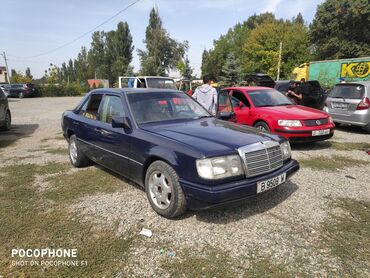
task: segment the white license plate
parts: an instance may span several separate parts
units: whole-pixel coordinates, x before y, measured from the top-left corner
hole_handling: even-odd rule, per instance
[[[257,194],[271,189],[285,182],[286,180],[286,173],[284,173],[280,175],[271,179],[259,182],[257,182]]]
[[[312,131],[312,136],[316,136],[327,135],[330,133],[330,129],[325,129],[321,130],[316,130]]]

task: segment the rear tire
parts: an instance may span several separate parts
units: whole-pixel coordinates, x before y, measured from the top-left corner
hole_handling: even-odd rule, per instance
[[[270,129],[269,126],[264,122],[262,121],[258,121],[260,122],[256,122],[254,125],[254,127],[260,129],[262,131],[268,131],[269,133]]]
[[[75,167],[79,168],[88,166],[91,162],[80,150],[78,146],[78,144],[77,137],[73,134],[69,139],[69,157],[72,165]]]
[[[179,182],[179,178],[175,170],[167,163],[158,160],[152,163],[147,170],[145,180],[145,188],[148,200],[152,207],[158,214],[167,218],[173,218],[183,214],[186,210],[186,200],[183,191]]]
[[[5,121],[4,125],[0,127],[0,130],[5,131],[9,131],[11,128],[11,115],[9,111],[9,109],[6,113]]]
[[[366,132],[364,133],[370,134],[370,123],[368,124],[364,127],[363,126],[363,130]]]

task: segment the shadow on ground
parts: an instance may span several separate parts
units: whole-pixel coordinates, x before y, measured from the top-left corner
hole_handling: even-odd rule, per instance
[[[1,131],[0,134],[0,149],[5,148],[13,144],[18,140],[27,137],[31,136],[39,126],[38,124],[26,124],[22,125],[12,125],[12,127],[10,131]]]
[[[330,148],[332,145],[333,144],[329,141],[322,141],[320,142],[316,142],[298,143],[291,143],[291,149],[294,150],[306,151],[315,150],[320,150]]]
[[[294,183],[288,180],[286,183],[272,190],[271,190],[260,196],[253,197],[233,204],[224,205],[220,207],[212,209],[201,211],[194,211],[187,213],[185,217],[188,217],[192,215],[196,216],[197,220],[204,222],[219,224],[225,224],[243,219],[248,218],[254,215],[263,213],[273,208],[283,202],[297,190],[298,186]]]
[[[366,135],[367,134],[362,128],[358,126],[346,125],[338,125],[334,128],[337,130],[341,130],[339,131],[345,132],[357,134],[362,134]]]

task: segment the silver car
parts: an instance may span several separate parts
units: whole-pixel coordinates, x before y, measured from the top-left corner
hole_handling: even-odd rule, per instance
[[[334,122],[353,125],[362,127],[367,133],[370,133],[370,81],[362,81],[358,82],[353,82],[337,84],[330,93],[327,99],[326,104],[325,111],[330,114]]]

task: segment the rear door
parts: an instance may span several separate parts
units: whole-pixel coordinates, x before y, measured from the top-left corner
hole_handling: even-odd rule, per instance
[[[98,120],[99,116],[98,112],[102,101],[103,95],[100,93],[96,93],[91,95],[87,101],[83,105],[79,111],[79,118],[72,120],[73,129],[75,133],[78,140],[79,147],[83,153],[91,159],[97,161],[95,150],[95,146],[98,140],[99,139],[95,130],[98,125]]]
[[[128,164],[130,153],[130,131],[126,131],[122,128],[112,128],[112,117],[123,117],[127,116],[122,100],[120,96],[106,94],[99,109],[99,120],[94,130],[97,139],[96,144],[96,152],[97,162],[114,171],[127,176],[129,175],[128,170]]]
[[[356,110],[359,104],[363,98],[365,93],[365,86],[358,84],[351,84],[339,84],[334,87],[327,99],[327,106],[330,113],[348,115],[352,115]]]

